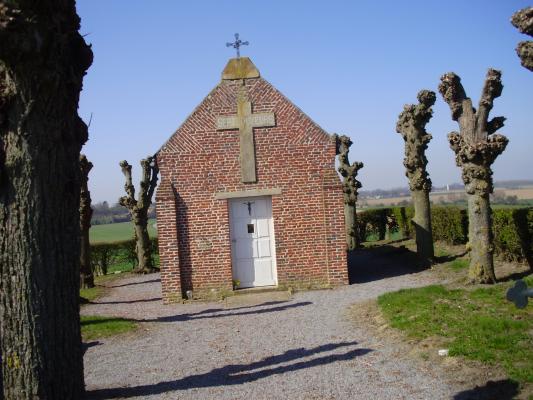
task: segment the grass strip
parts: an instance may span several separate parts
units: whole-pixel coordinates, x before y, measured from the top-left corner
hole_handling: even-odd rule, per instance
[[[112,336],[124,333],[132,330],[136,328],[137,324],[133,321],[121,318],[96,316],[81,316],[81,331],[83,340],[90,340]]]
[[[434,336],[447,338],[450,356],[462,356],[491,365],[499,365],[505,369],[510,378],[520,383],[533,383],[533,303],[521,311],[505,299],[505,293],[512,283],[507,282],[487,287],[482,287],[471,289],[450,289],[438,284],[416,289],[408,289],[385,294],[378,298],[378,303],[382,312],[392,326],[405,332],[409,338],[422,339]],[[529,287],[533,285],[533,276],[525,279]]]

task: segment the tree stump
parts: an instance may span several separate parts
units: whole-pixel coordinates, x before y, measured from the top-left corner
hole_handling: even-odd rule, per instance
[[[356,162],[350,164],[348,156],[350,146],[353,144],[349,137],[344,135],[340,136],[335,135],[337,152],[339,161],[338,171],[343,177],[344,208],[346,236],[347,250],[355,250],[360,244],[357,221],[356,206],[358,194],[358,190],[362,185],[356,178],[359,170],[364,166],[362,162]]]
[[[79,207],[80,216],[80,288],[90,288],[94,287],[94,278],[91,265],[90,242],[89,233],[93,211],[91,207],[91,201],[90,192],[88,189],[88,175],[93,166],[83,153],[80,157],[80,175],[81,179],[80,202],[80,209]]]
[[[428,144],[432,137],[424,128],[432,116],[432,108],[436,99],[435,92],[423,90],[418,93],[419,105],[405,105],[403,111],[399,116],[396,131],[401,134],[405,142],[405,153],[404,164],[409,183],[415,214],[412,222],[414,226],[417,249],[417,253],[424,266],[431,265],[434,257],[434,249],[431,222],[431,215],[429,197],[432,184],[426,169],[428,161],[425,154]]]
[[[492,283],[496,281],[493,262],[493,240],[490,201],[489,196],[493,189],[492,173],[491,166],[497,156],[505,150],[508,140],[505,136],[494,133],[504,125],[505,117],[496,117],[488,122],[488,117],[493,105],[494,99],[500,96],[503,88],[501,81],[501,72],[493,69],[489,68],[477,111],[472,105],[471,99],[467,97],[459,77],[454,73],[448,73],[442,76],[439,91],[451,109],[452,119],[458,122],[461,133],[453,132],[448,135],[450,146],[456,155],[456,165],[462,168],[462,178],[464,183],[468,201],[470,262],[469,277],[471,283]]]
[[[140,183],[140,192],[137,200],[135,197],[135,188],[132,182],[131,167],[125,160],[119,163],[126,180],[125,189],[127,195],[120,198],[118,202],[129,210],[134,226],[134,233],[136,244],[136,252],[138,264],[134,269],[134,273],[151,273],[157,270],[154,266],[151,255],[152,249],[147,227],[148,221],[148,210],[151,204],[151,200],[157,184],[159,170],[157,166],[155,157],[149,156],[145,159],[141,160],[142,176]]]

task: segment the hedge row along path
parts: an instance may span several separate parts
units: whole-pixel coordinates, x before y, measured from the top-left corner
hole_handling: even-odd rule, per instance
[[[462,399],[471,387],[459,387],[444,380],[438,368],[426,370],[416,361],[404,356],[404,351],[373,337],[372,333],[363,325],[358,326],[350,319],[348,309],[352,304],[375,298],[384,292],[436,283],[431,271],[415,272],[399,268],[386,260],[373,258],[363,251],[355,265],[379,268],[383,273],[379,280],[371,280],[369,273],[359,275],[358,283],[337,289],[297,293],[287,302],[274,301],[262,304],[225,308],[224,303],[205,303],[162,305],[158,274],[128,277],[110,282],[107,294],[95,303],[82,307],[82,314],[122,317],[141,321],[137,331],[88,343],[85,358],[85,376],[89,399],[114,399],[118,398],[151,399],[438,399],[452,398]]]

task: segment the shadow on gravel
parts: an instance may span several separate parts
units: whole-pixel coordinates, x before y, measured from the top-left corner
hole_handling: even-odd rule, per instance
[[[259,361],[248,364],[234,364],[214,369],[206,373],[188,376],[178,380],[157,383],[132,387],[91,390],[86,393],[87,399],[98,400],[153,395],[186,389],[238,385],[251,382],[271,376],[329,364],[339,361],[347,361],[366,354],[372,351],[371,349],[353,349],[343,353],[326,355],[306,360],[302,359],[326,352],[348,347],[356,346],[357,342],[348,342],[334,343],[318,346],[310,349],[300,348],[289,350],[283,353],[265,358]],[[278,365],[289,362],[295,362],[288,365]]]
[[[273,304],[284,303],[282,302],[269,302],[253,306],[248,306],[229,309],[210,309],[195,313],[178,314],[178,315],[160,317],[151,319],[138,319],[132,321],[141,322],[181,322],[202,319],[207,319],[234,316],[241,316],[255,314],[260,314],[283,311],[312,304],[314,303],[306,301],[304,302],[292,303],[280,306],[265,308],[255,309],[242,312],[234,312],[235,310],[262,307]]]
[[[160,301],[163,299],[160,297],[155,297],[157,298],[144,299],[125,301],[106,301],[102,302],[98,301],[92,302],[92,304],[131,304],[138,303],[151,302]]]
[[[361,283],[365,283],[378,280],[417,272],[421,270],[417,267],[418,261],[416,253],[409,250],[403,246],[398,247],[385,244],[373,247],[357,249],[348,253],[348,272],[350,284]]]
[[[518,383],[507,379],[508,380],[490,381],[485,385],[480,387],[476,386],[475,388],[458,393],[452,398],[455,400],[510,400],[515,399],[519,392],[519,387]]]
[[[122,284],[114,285],[110,285],[106,287],[113,288],[122,287],[126,286],[139,285],[150,283],[160,282],[160,281],[159,277],[158,279],[154,279],[146,281],[134,282]]]
[[[466,251],[460,252],[462,253],[448,255],[437,257],[435,257],[435,263],[438,264],[454,261],[456,259],[460,258],[464,256],[469,252],[465,250]]]
[[[519,272],[515,272],[509,275],[501,277],[498,277],[497,281],[500,282],[511,282],[520,279],[524,278],[532,274],[533,269],[529,269],[524,271]]]
[[[101,345],[101,342],[97,341],[93,341],[89,342],[82,342],[82,352],[84,355],[86,351],[90,348],[96,346]]]

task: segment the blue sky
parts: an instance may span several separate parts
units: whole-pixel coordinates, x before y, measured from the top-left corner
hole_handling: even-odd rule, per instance
[[[533,179],[533,73],[522,67],[515,52],[517,42],[529,39],[517,31],[508,21],[515,11],[531,4],[522,0],[374,1],[202,1],[78,0],[77,8],[82,21],[81,32],[92,46],[95,57],[85,79],[78,112],[87,123],[91,117],[90,138],[83,151],[95,165],[89,178],[93,201],[116,202],[123,192],[123,178],[118,162],[126,158],[138,173],[140,159],[156,152],[159,148],[219,81],[221,71],[235,51],[224,46],[237,31],[250,45],[243,48],[242,55],[249,56],[263,76],[328,132],[349,135],[354,141],[349,158],[365,162],[359,176],[364,189],[389,188],[407,185],[403,167],[403,139],[395,130],[396,120],[405,103],[414,103],[419,89],[437,90],[440,75],[453,70],[461,77],[467,94],[477,103],[488,66],[502,70],[503,94],[497,99],[491,116],[504,115],[507,125],[499,131],[510,139],[509,147],[494,163],[494,179]],[[433,136],[428,152],[428,169],[435,186],[459,181],[460,174],[446,140],[447,133],[459,127],[451,120],[449,108],[438,94],[433,118],[426,128]]]

